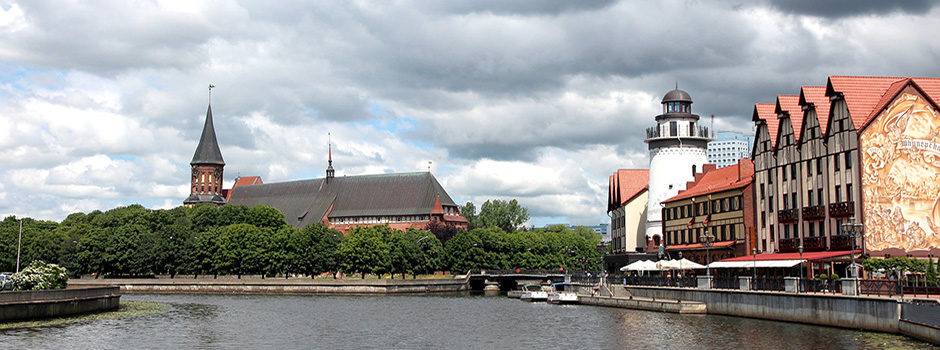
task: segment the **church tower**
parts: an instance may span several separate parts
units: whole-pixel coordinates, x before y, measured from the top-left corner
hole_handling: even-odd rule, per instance
[[[330,179],[331,179],[335,177],[335,172],[333,167],[332,166],[331,145],[331,140],[328,145],[329,153],[328,162],[328,166],[326,170],[326,179],[328,183]]]
[[[707,163],[706,147],[709,141],[707,128],[699,125],[699,116],[691,112],[692,99],[688,93],[677,88],[667,93],[662,100],[663,113],[655,117],[657,125],[647,129],[647,137],[645,141],[648,145],[650,153],[649,176],[649,193],[647,207],[647,215],[646,234],[651,246],[659,246],[663,244],[662,209],[661,202],[678,194],[679,190],[685,190],[686,182],[694,180],[694,174],[702,170],[703,164]]]
[[[223,169],[225,164],[223,160],[217,140],[214,128],[211,108],[210,104],[207,113],[204,128],[191,163],[192,168],[191,187],[191,195],[182,203],[188,207],[199,203],[214,203],[220,205],[227,203],[222,194]]]

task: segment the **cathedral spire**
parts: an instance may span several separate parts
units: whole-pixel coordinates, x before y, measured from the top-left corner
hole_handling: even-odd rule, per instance
[[[332,134],[328,133],[328,148],[329,152],[328,159],[328,167],[326,170],[326,177],[328,180],[334,178],[335,176],[335,172],[332,166],[331,145],[331,135]]]
[[[192,171],[191,182],[191,194],[183,203],[188,206],[200,203],[213,203],[219,205],[227,203],[222,194],[223,169],[225,164],[220,151],[214,128],[211,106],[211,103],[207,110],[205,123],[203,129],[202,134],[191,162]],[[209,85],[210,93],[214,85]]]
[[[219,147],[214,128],[211,105],[207,109],[206,119],[201,137],[196,149],[194,156],[190,164],[192,165],[201,164],[210,164],[223,165],[225,164]]]

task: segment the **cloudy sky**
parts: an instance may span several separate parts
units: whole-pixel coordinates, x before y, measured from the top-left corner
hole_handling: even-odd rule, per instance
[[[189,167],[205,116],[210,82],[215,124],[225,163],[226,187],[239,175],[260,175],[267,182],[324,176],[329,132],[332,136],[334,165],[338,176],[427,170],[428,165],[458,203],[515,198],[528,208],[534,225],[553,223],[595,224],[606,221],[607,178],[616,168],[646,168],[648,161],[643,129],[653,125],[662,96],[677,84],[694,98],[693,113],[715,116],[714,129],[750,132],[753,103],[774,102],[776,94],[796,94],[802,85],[824,85],[828,75],[940,76],[940,12],[935,1],[604,1],[502,1],[250,1],[134,0],[90,1],[0,0],[0,218],[11,214],[59,221],[69,214],[138,203],[153,208],[174,208],[188,195]]]

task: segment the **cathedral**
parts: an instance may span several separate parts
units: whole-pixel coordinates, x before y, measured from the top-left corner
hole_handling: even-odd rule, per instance
[[[212,203],[217,205],[232,204],[249,206],[264,205],[276,208],[284,214],[287,223],[299,228],[318,222],[345,233],[357,226],[387,225],[395,229],[404,230],[408,228],[427,229],[438,224],[459,229],[467,229],[468,221],[460,214],[459,207],[430,172],[397,173],[335,177],[332,161],[331,146],[325,177],[264,184],[259,176],[239,177],[231,189],[222,189],[224,162],[214,129],[211,105],[207,113],[203,131],[192,160],[191,195],[182,203],[187,206],[203,203]]]

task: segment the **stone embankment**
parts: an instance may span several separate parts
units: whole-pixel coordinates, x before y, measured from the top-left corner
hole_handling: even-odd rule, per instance
[[[120,290],[116,287],[79,288],[70,285],[72,289],[37,291],[14,291],[0,293],[0,322],[42,318],[46,318],[97,312],[102,311],[115,310],[120,307]]]
[[[467,279],[349,279],[269,278],[247,277],[240,279],[228,277],[216,279],[210,276],[197,278],[108,279],[82,279],[70,280],[69,287],[117,286],[124,293],[208,293],[231,294],[388,294],[411,293],[455,292],[468,290]]]

